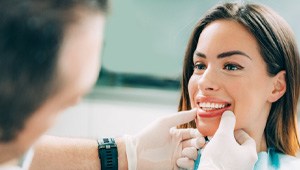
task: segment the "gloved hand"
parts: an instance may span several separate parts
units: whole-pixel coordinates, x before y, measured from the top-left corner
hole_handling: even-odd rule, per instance
[[[222,118],[218,129],[213,137],[210,141],[205,147],[202,152],[200,162],[198,169],[200,170],[204,169],[205,170],[252,170],[258,158],[256,148],[256,143],[247,133],[242,130],[238,130],[234,132],[235,121],[236,121],[234,114],[230,111],[225,111],[222,116]]]
[[[199,157],[197,148],[193,147],[187,147],[182,150],[182,156],[177,161],[177,165],[180,169],[189,170],[193,170],[195,166],[195,160]],[[204,137],[201,143],[201,147],[199,149],[203,147],[205,143]]]
[[[191,147],[200,148],[204,143],[204,138],[200,134],[197,129],[176,129],[175,126],[189,122],[195,119],[196,115],[196,109],[193,110],[180,112],[177,114],[172,115],[161,118],[151,124],[135,136],[125,136],[125,141],[127,158],[128,162],[128,169],[131,170],[148,170],[146,169],[165,170],[177,169],[179,168],[176,164],[177,159],[183,156],[182,152],[184,148]],[[197,154],[197,150],[195,153]]]

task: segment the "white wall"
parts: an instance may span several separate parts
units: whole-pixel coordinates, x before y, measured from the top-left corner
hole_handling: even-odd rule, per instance
[[[114,137],[124,134],[134,134],[143,128],[158,117],[169,114],[173,114],[177,111],[177,107],[179,92],[175,91],[169,91],[145,89],[121,88],[102,88],[94,90],[92,94],[85,99],[78,105],[66,110],[58,119],[56,125],[47,133],[50,134],[62,136],[91,137],[93,138],[101,136]]]

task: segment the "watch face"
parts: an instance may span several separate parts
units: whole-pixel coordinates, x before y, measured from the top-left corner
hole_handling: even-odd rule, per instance
[[[109,143],[110,142],[109,138],[103,138],[103,142],[105,143]]]
[[[98,145],[99,149],[102,148],[109,149],[113,147],[117,147],[117,146],[113,138],[103,138],[98,140]]]

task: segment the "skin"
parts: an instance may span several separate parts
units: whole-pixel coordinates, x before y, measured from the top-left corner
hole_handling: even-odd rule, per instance
[[[235,129],[242,129],[247,133],[255,140],[257,151],[267,151],[264,135],[264,130],[272,103],[279,99],[284,93],[286,89],[285,76],[284,70],[273,76],[269,76],[266,69],[266,65],[259,51],[259,47],[255,39],[247,29],[240,24],[234,21],[218,20],[211,23],[204,29],[199,38],[197,46],[193,56],[194,72],[189,81],[188,89],[192,108],[198,108],[196,124],[199,131],[205,136],[213,136],[218,127],[222,113],[226,110],[230,110],[234,112],[236,117],[236,122]],[[199,102],[224,104],[226,107],[218,111],[214,111],[215,116],[210,117],[213,111],[208,111],[199,106]]]

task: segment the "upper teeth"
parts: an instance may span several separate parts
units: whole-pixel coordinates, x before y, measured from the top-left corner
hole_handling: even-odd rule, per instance
[[[224,108],[225,106],[225,104],[211,103],[208,102],[204,103],[199,103],[199,106],[203,108]]]

